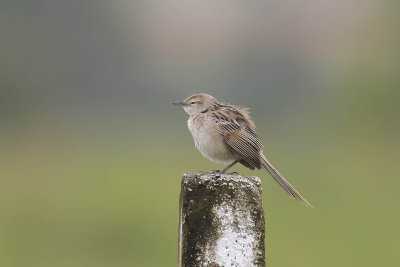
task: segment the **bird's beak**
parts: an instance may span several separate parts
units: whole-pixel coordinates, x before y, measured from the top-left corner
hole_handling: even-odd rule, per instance
[[[173,105],[182,106],[186,106],[186,103],[183,101],[175,101],[177,102],[172,102]]]

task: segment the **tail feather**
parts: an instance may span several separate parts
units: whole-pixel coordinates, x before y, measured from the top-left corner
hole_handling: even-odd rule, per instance
[[[311,204],[290,184],[274,167],[270,164],[266,158],[262,154],[262,165],[271,175],[278,184],[292,197],[302,202],[306,205],[312,208],[313,208]]]

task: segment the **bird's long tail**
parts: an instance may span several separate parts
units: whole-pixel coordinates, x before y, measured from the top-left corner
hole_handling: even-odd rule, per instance
[[[312,208],[312,205],[294,188],[267,160],[263,154],[262,157],[262,167],[266,169],[271,175],[278,184],[292,197],[302,202],[306,205]]]

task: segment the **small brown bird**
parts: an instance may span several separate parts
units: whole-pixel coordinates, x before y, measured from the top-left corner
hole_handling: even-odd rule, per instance
[[[173,104],[181,106],[190,116],[188,120],[188,127],[194,139],[196,148],[207,158],[215,162],[230,164],[220,172],[224,173],[238,162],[251,170],[263,168],[268,171],[275,180],[289,195],[311,207],[311,205],[268,161],[262,152],[263,146],[258,137],[255,131],[255,125],[249,115],[248,109],[217,101],[213,96],[207,94],[201,93],[189,97],[183,101],[173,102]]]

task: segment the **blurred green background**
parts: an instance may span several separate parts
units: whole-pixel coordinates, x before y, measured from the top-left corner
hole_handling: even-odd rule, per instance
[[[397,1],[246,1],[93,1],[2,0],[0,7],[0,266],[177,266],[178,203],[181,174],[224,167],[204,159],[196,149],[186,125],[187,115],[169,102],[183,99],[194,93],[206,92],[223,101],[250,107],[268,158],[316,208],[311,210],[290,199],[273,181],[266,172],[248,170],[238,165],[233,169],[243,175],[261,176],[263,183],[267,233],[266,242],[267,264],[273,266],[399,266],[400,216],[399,212],[400,118],[400,37]]]

